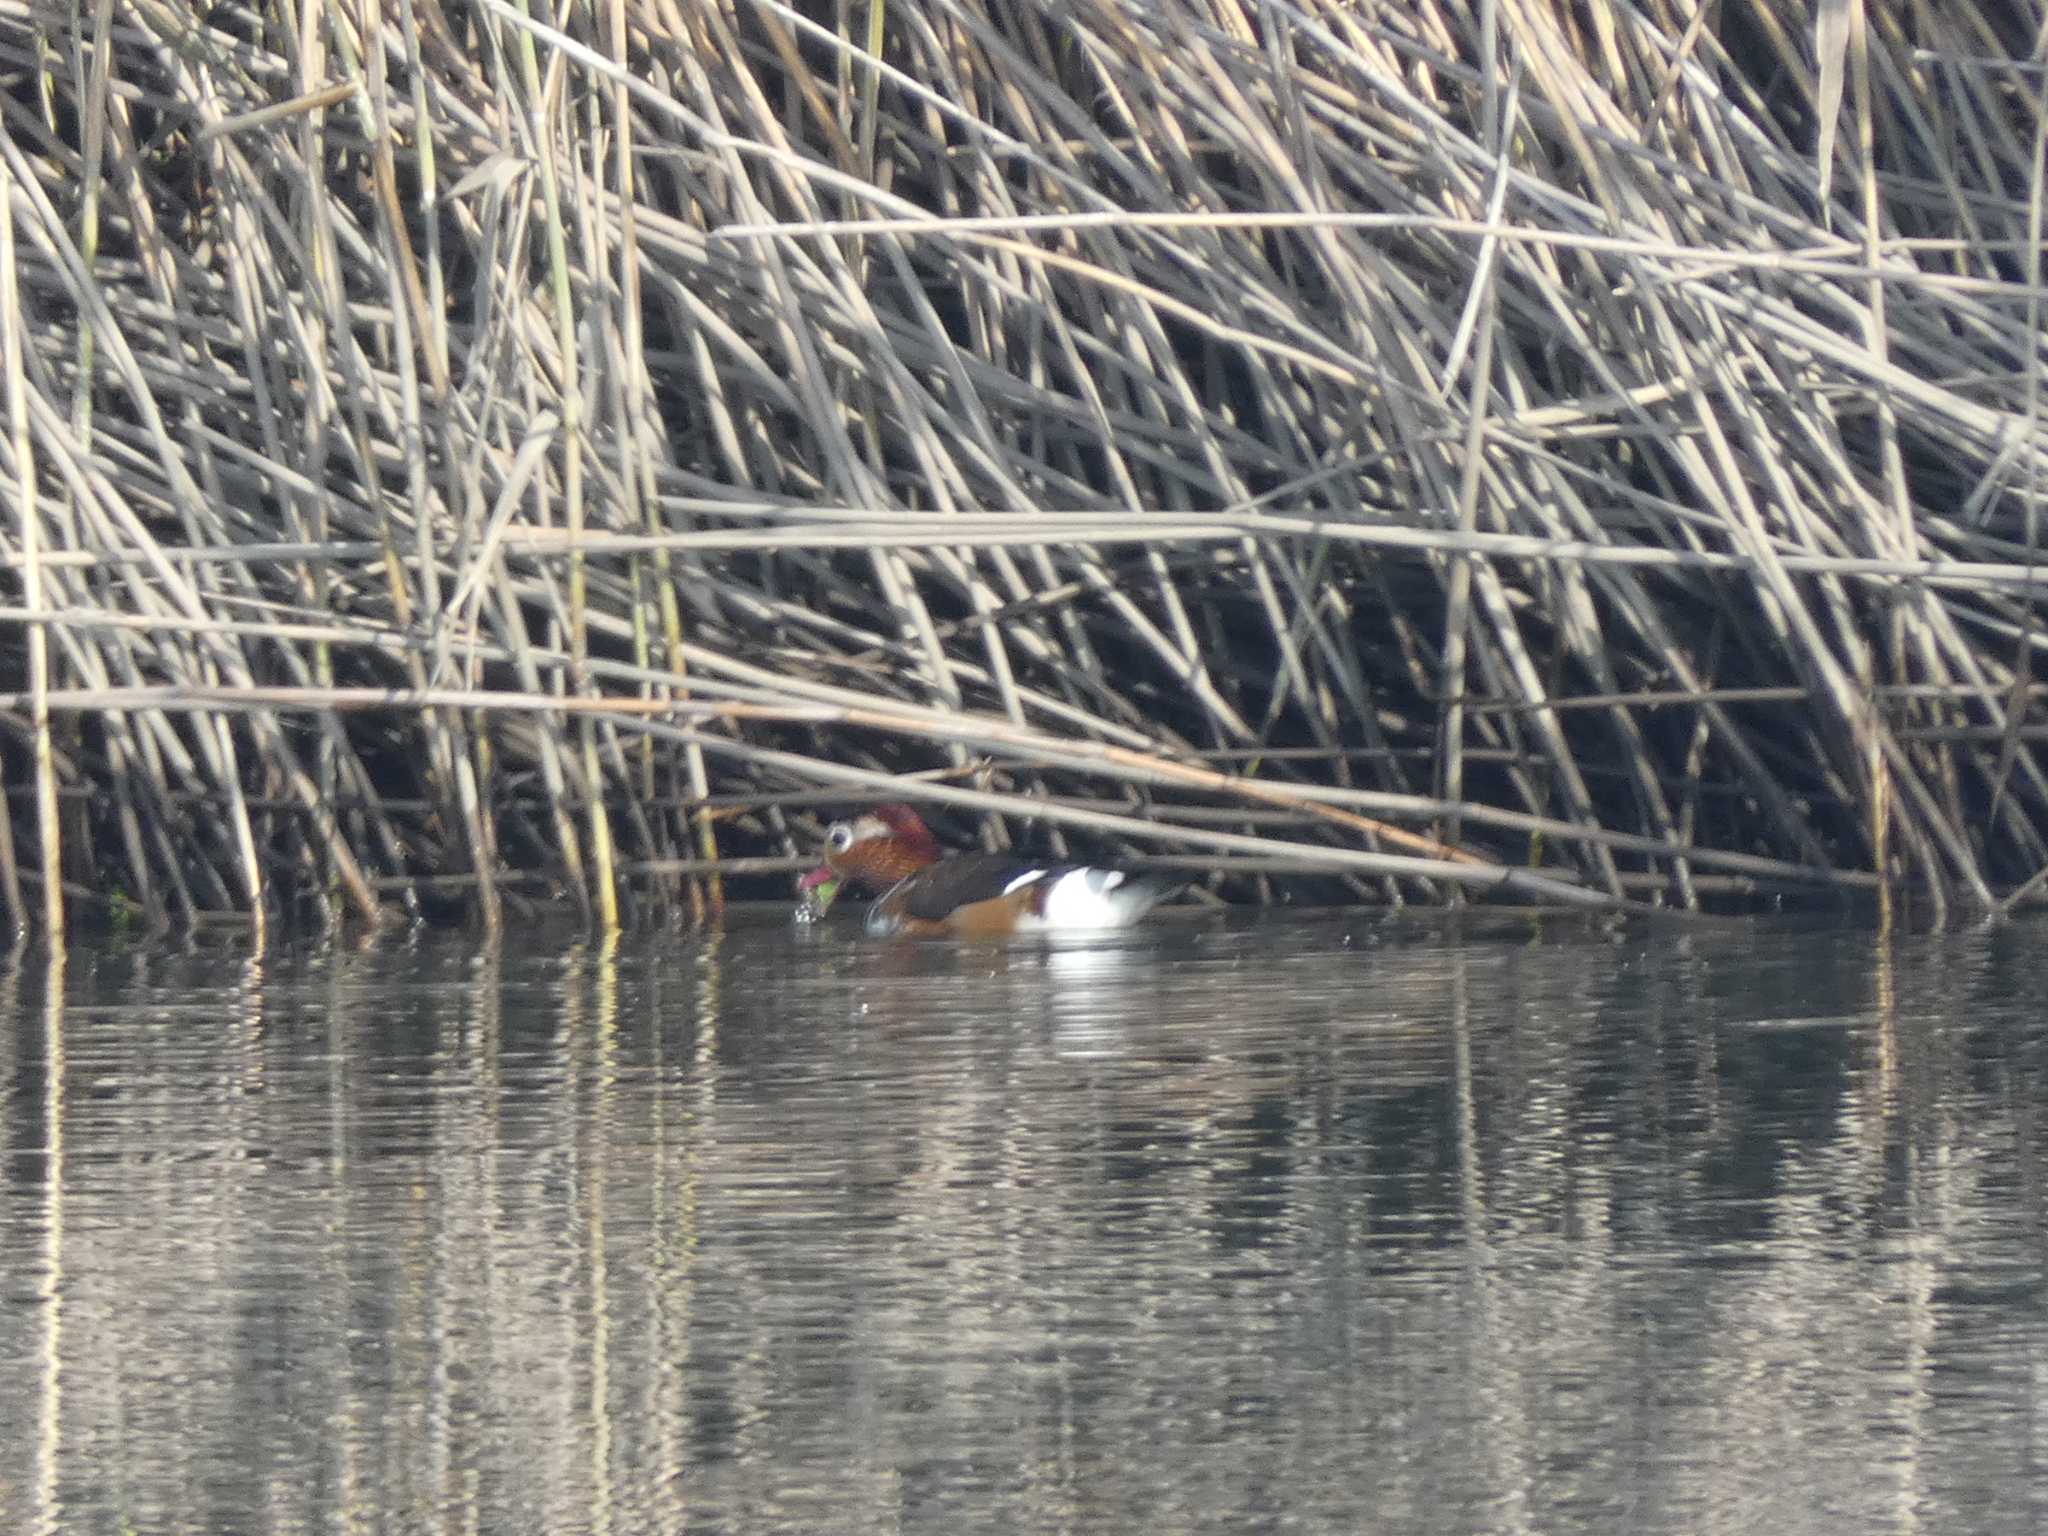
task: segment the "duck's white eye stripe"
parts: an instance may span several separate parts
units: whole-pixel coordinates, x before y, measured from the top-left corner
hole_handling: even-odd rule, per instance
[[[1012,879],[1003,889],[1002,895],[1007,895],[1045,878],[1047,871],[1042,869],[1026,871]]]

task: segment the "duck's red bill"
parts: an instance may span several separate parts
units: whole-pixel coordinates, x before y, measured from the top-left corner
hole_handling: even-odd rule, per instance
[[[795,915],[799,922],[815,922],[828,914],[842,883],[829,867],[821,867],[801,876],[799,883],[799,898]]]

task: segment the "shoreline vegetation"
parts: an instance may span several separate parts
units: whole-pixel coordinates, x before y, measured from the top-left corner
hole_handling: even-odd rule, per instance
[[[534,902],[565,903],[593,926],[709,921],[724,901],[784,896],[844,806],[914,799],[953,842],[1008,840],[1186,870],[1201,899],[1693,908],[1825,900],[1943,920],[2032,904],[2048,882],[2043,278],[2048,31],[2039,2],[1653,0],[1625,9],[1538,0],[1060,0],[651,0],[537,10],[518,0],[312,8],[0,0],[0,406],[0,899],[17,934],[77,926],[323,928],[411,915],[502,926]]]

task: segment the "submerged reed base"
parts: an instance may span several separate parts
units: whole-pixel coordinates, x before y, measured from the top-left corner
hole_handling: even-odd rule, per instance
[[[1443,901],[1478,893],[1607,906],[1846,896],[1945,914],[2004,910],[2040,895],[2048,862],[2042,651],[2044,95],[2040,0],[1849,0],[1802,36],[1769,4],[1186,0],[681,0],[535,10],[516,0],[305,8],[2,0],[0,566],[0,898],[18,931],[89,921],[316,925],[575,902],[593,925],[708,919],[728,896],[787,896],[833,810],[880,797],[919,799],[957,839],[1027,836],[1184,869],[1224,900]]]

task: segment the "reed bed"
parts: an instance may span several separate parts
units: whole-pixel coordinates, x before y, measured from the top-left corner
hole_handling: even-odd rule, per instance
[[[783,895],[838,808],[885,796],[924,803],[953,836],[1155,860],[1223,900],[1457,901],[1479,893],[1610,907],[1818,897],[1994,913],[2037,897],[2048,862],[2042,699],[2043,173],[2048,18],[2038,0],[1822,0],[1810,14],[1756,0],[1582,7],[1557,0],[643,0],[274,6],[0,0],[5,545],[0,545],[0,893],[17,928],[102,920],[319,925],[570,901],[595,925],[708,919],[728,897]]]

